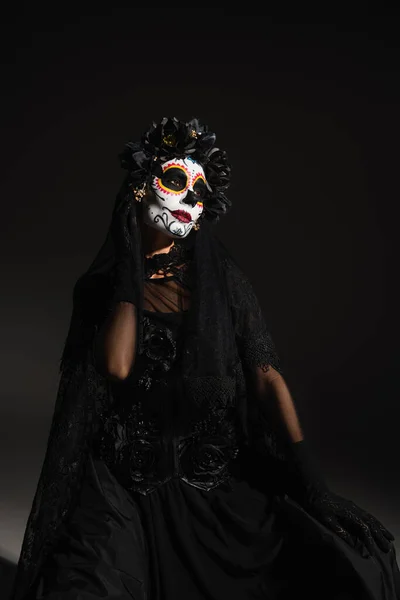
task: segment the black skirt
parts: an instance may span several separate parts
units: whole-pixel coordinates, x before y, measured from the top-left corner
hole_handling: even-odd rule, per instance
[[[386,555],[377,548],[375,557],[364,558],[299,507],[296,503],[259,490],[243,479],[234,481],[232,490],[217,488],[208,492],[197,489],[178,479],[173,479],[146,496],[130,493],[121,485],[103,462],[90,456],[79,502],[66,523],[62,526],[56,548],[42,568],[34,590],[34,600],[92,600],[100,597],[115,600],[287,600],[297,597],[322,600],[398,600],[400,596],[400,576],[394,548]]]

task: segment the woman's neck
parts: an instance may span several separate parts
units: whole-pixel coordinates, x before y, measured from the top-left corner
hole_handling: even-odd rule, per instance
[[[162,253],[167,253],[171,249],[174,244],[174,240],[169,236],[162,232],[142,222],[141,225],[141,232],[143,249],[144,255],[148,258],[155,254]]]

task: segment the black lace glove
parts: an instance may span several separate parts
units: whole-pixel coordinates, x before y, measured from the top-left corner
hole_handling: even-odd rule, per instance
[[[379,520],[352,502],[330,491],[320,475],[316,466],[312,460],[304,440],[291,444],[292,456],[288,488],[288,494],[302,506],[306,511],[340,537],[364,556],[363,544],[371,555],[375,554],[374,546],[375,542],[383,552],[388,552],[392,546],[394,537],[383,525]]]
[[[113,272],[113,289],[112,306],[119,302],[129,302],[136,305],[136,296],[133,283],[134,271],[131,231],[130,223],[132,203],[133,201],[131,196],[126,196],[114,213],[111,229],[111,233],[114,243],[116,260]]]

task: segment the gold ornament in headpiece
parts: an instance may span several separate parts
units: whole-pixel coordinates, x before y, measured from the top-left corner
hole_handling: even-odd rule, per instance
[[[174,134],[166,134],[162,139],[163,143],[167,146],[172,147],[176,145],[176,138]]]
[[[141,186],[143,187],[139,187],[133,188],[133,192],[135,199],[137,202],[141,202],[144,195],[145,195],[146,191],[146,183],[145,183]]]
[[[196,130],[192,129],[190,132],[190,137],[197,139],[198,137],[198,132],[197,134]]]

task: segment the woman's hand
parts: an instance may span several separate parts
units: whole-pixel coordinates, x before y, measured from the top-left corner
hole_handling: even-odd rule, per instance
[[[331,491],[323,478],[315,461],[304,439],[296,443],[292,443],[290,447],[291,453],[287,483],[288,487],[288,494],[302,506],[308,513],[335,533],[364,556],[365,552],[363,545],[372,556],[376,552],[375,543],[383,552],[387,552],[391,549],[394,536],[375,517],[358,506],[352,501],[344,498]]]
[[[360,543],[364,545],[370,554],[374,555],[374,543],[384,552],[388,552],[391,548],[394,537],[383,525],[379,520],[352,502],[326,489],[322,491],[311,490],[301,504],[311,515],[339,536],[352,547],[361,550]]]
[[[121,201],[114,212],[111,227],[111,233],[115,248],[115,252],[117,260],[120,261],[130,256],[131,254],[131,224],[130,222],[133,199],[131,194],[127,194]]]
[[[119,302],[129,302],[136,305],[138,300],[137,295],[138,292],[134,282],[135,278],[139,278],[139,265],[135,264],[135,258],[139,254],[132,251],[132,244],[137,243],[137,239],[132,239],[132,228],[131,224],[133,199],[131,194],[127,194],[120,203],[114,213],[111,229],[111,233],[115,249],[115,262],[113,270],[113,285],[114,291],[111,304],[114,306]]]

